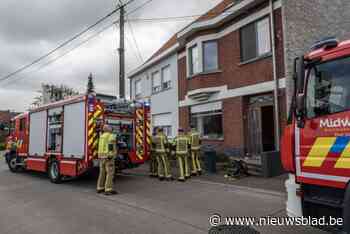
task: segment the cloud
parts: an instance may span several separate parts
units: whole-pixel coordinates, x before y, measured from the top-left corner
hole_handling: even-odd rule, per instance
[[[116,1],[112,0],[102,0],[98,1],[92,0],[34,0],[30,1],[10,0],[2,0],[0,11],[1,26],[0,31],[0,52],[3,59],[0,60],[0,78],[5,75],[30,62],[54,48],[68,38],[92,24],[112,10]],[[88,74],[92,72],[94,76],[97,91],[111,94],[115,94],[117,89],[118,59],[117,55],[118,35],[116,27],[111,27],[92,40],[48,66],[44,65],[61,55],[84,39],[78,40],[68,47],[56,53],[32,68],[11,78],[8,82],[0,82],[0,109],[12,109],[18,111],[23,111],[28,107],[40,86],[41,83],[65,84],[84,93]],[[128,19],[194,15],[200,15],[218,3],[221,0],[176,0],[154,0],[149,4],[132,14],[128,15]],[[157,22],[131,21],[134,34],[143,58],[147,59],[167,40],[175,33],[189,23],[189,21]],[[137,55],[137,51],[128,24],[126,24],[126,68],[127,72],[142,64]],[[130,12],[147,0],[135,0],[125,11]],[[95,29],[98,30],[118,18],[116,14],[107,22]]]

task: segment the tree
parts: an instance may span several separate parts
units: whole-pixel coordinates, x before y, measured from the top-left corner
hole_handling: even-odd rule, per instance
[[[89,93],[93,93],[95,92],[95,88],[94,86],[92,73],[90,73],[88,77],[87,91],[88,95]]]
[[[35,97],[33,103],[32,103],[30,108],[35,108],[41,106],[41,105],[50,103],[66,99],[73,96],[79,95],[79,92],[76,91],[72,88],[67,87],[69,86],[64,85],[60,85],[60,86],[56,85],[42,84],[42,90],[38,91],[39,95]]]

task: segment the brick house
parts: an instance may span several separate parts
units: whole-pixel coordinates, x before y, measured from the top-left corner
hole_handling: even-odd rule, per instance
[[[179,74],[179,118],[180,126],[188,129],[190,123],[195,124],[201,133],[205,144],[218,145],[219,149],[234,148],[249,154],[259,154],[263,151],[274,151],[278,146],[278,134],[276,127],[282,129],[286,118],[284,91],[285,85],[284,72],[283,35],[281,5],[281,1],[274,1],[274,30],[272,30],[269,1],[224,1],[199,20],[182,31],[178,33],[178,40],[183,41],[183,46],[179,50],[178,70]],[[274,95],[276,83],[279,83],[278,96],[278,115],[274,113],[275,108]],[[274,77],[273,61],[275,56],[276,62],[276,77]],[[272,35],[274,35],[275,51],[272,50]],[[278,121],[274,120],[278,116]]]
[[[20,113],[11,112],[10,110],[4,110],[6,111],[0,110],[0,124],[4,124],[6,126],[10,126],[11,119]],[[7,133],[8,132],[0,130],[0,143],[3,142]]]
[[[300,0],[296,1],[280,0],[223,0],[222,2],[172,37],[168,42],[155,53],[148,62],[147,69],[153,69],[153,64],[158,64],[172,56],[177,56],[178,126],[188,130],[191,123],[197,126],[203,137],[204,144],[216,145],[218,150],[234,148],[245,154],[258,155],[262,152],[279,150],[279,138],[286,122],[289,96],[292,90],[291,72],[292,62],[294,57],[303,53],[317,40],[330,35],[339,36],[341,40],[349,36],[349,25],[341,24],[341,18],[337,16],[337,12],[342,12],[350,7],[350,3],[336,2]],[[330,27],[325,26],[332,23],[323,19],[333,19],[346,28]],[[131,86],[133,91],[135,78],[132,74],[131,79]],[[344,11],[343,18],[350,18]],[[328,29],[328,35],[324,28]]]

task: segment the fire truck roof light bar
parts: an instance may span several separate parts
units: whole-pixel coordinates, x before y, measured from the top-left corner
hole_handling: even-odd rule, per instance
[[[328,37],[316,42],[311,48],[312,51],[323,48],[328,49],[333,48],[338,46],[339,42],[339,40],[337,38],[333,37]]]

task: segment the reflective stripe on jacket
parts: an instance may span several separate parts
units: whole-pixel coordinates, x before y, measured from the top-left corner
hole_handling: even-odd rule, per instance
[[[174,142],[176,146],[176,154],[187,154],[188,152],[188,147],[189,141],[187,137],[185,136],[179,136],[175,138]]]
[[[116,154],[116,137],[114,134],[110,133],[104,133],[99,137],[98,154],[99,158],[103,158],[112,157]]]
[[[198,133],[196,132],[191,132],[190,134],[190,138],[191,150],[199,150],[200,148],[200,137]]]
[[[166,151],[165,146],[167,143],[167,137],[163,134],[157,134],[154,138],[155,151],[158,153],[165,153]]]

